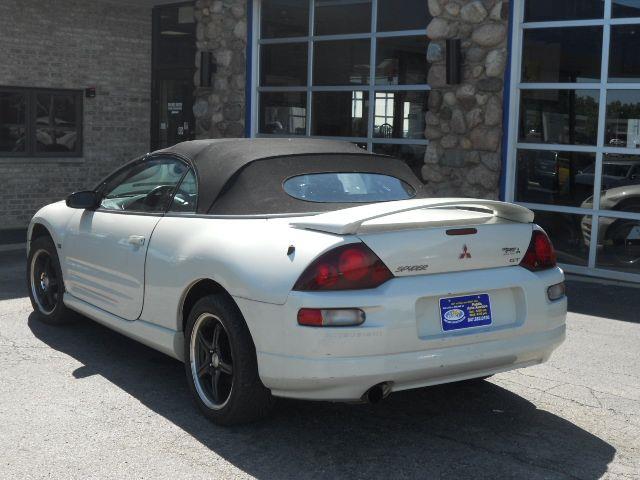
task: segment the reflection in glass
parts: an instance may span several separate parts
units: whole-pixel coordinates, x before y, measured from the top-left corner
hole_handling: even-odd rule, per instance
[[[313,97],[313,107],[312,134],[322,136],[363,137],[367,137],[367,128],[369,101],[368,92],[361,91],[345,92],[314,92]]]
[[[544,229],[549,236],[557,253],[559,263],[587,266],[589,253],[589,237],[591,217],[586,216],[553,212],[549,212],[536,210],[534,222]]]
[[[522,90],[521,95],[519,136],[521,142],[595,145],[597,138],[597,130],[599,95],[598,90]]]
[[[301,37],[309,35],[309,3],[306,1],[294,0],[263,0],[261,3],[261,33],[263,38]]]
[[[601,181],[601,186],[600,209],[613,210],[632,212],[640,212],[640,156],[636,155],[605,154],[603,158]],[[587,208],[591,208],[590,204]]]
[[[526,0],[524,18],[525,22],[553,21],[554,20],[568,20],[591,19],[603,18],[604,14],[604,0]]]
[[[369,32],[371,29],[371,0],[353,0],[346,2],[337,2],[334,0],[316,0],[315,17],[315,35],[327,35],[361,33]]]
[[[605,133],[605,146],[613,147],[632,148],[640,148],[640,90],[608,90],[607,95],[606,128]]]
[[[553,151],[519,150],[517,155],[516,192],[516,200],[522,202],[563,205],[568,206],[581,206],[586,199],[590,199],[593,195],[593,186],[595,159],[595,153],[584,153]]]
[[[640,17],[640,0],[612,0],[612,18],[631,17]]]
[[[383,144],[373,144],[373,151],[374,153],[386,155],[401,159],[411,168],[418,178],[422,179],[422,169],[424,165],[424,159],[426,151],[426,145],[405,145]]]
[[[374,124],[374,131],[373,136],[379,138],[405,138],[424,139],[425,121],[425,115],[427,106],[428,92],[424,91],[416,92],[403,91],[401,92],[376,92],[375,97]]]
[[[37,94],[36,99],[36,152],[72,152],[76,151],[77,134],[76,121],[77,109],[74,95],[56,94]]]
[[[431,19],[428,10],[427,2],[424,0],[378,0],[377,31],[385,31],[416,30],[425,29]]]
[[[602,27],[576,27],[574,28],[559,28],[529,29],[524,31],[524,40],[522,65],[522,82],[547,82],[551,83],[562,82],[600,82],[602,39]]]
[[[262,45],[260,58],[261,62],[261,86],[306,86],[307,82],[307,65],[308,43],[286,43],[284,44],[278,44]]]
[[[640,273],[640,221],[636,220],[620,219],[605,217],[600,217],[599,222],[599,228],[596,264],[596,267],[601,268],[632,273]],[[640,207],[635,211],[640,212]]]
[[[9,92],[0,92],[0,152],[24,152],[26,147],[25,143],[26,125],[25,119],[26,101],[24,94]]]
[[[640,49],[640,26],[636,25],[611,26],[611,37],[609,75],[609,82],[640,82],[640,56],[637,54]]]
[[[338,41],[317,41],[314,45],[314,85],[335,85],[368,84],[370,69],[370,50],[371,44],[370,40],[342,40]]]
[[[409,84],[425,84],[427,80],[427,72],[426,49],[429,41],[426,36],[414,36],[410,37],[402,37],[380,38],[377,41],[376,78],[376,84],[388,85]]]
[[[265,134],[296,135],[306,135],[306,92],[262,92],[260,96],[259,109],[260,107],[260,117],[259,132]]]

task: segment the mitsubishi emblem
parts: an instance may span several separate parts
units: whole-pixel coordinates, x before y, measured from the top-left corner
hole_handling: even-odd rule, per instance
[[[467,245],[466,244],[463,246],[463,250],[459,257],[459,259],[469,259],[471,258],[471,254],[469,253]]]

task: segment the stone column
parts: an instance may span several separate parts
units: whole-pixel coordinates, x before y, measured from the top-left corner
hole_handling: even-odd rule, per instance
[[[196,116],[196,138],[245,137],[245,102],[247,31],[247,11],[246,0],[197,0],[195,12],[197,27],[197,50],[196,65],[197,69],[194,80],[196,86],[195,95],[194,112]],[[213,52],[214,62],[217,66],[217,70],[213,75],[213,83],[211,88],[200,88],[200,55],[202,51]]]
[[[428,82],[432,88],[426,118],[425,136],[429,141],[422,172],[429,192],[435,195],[497,198],[499,191],[499,182],[501,167],[501,153],[504,77],[507,55],[508,0],[428,0],[429,11],[433,17],[427,29],[427,34],[431,41],[428,48],[427,57],[430,64]],[[463,81],[458,85],[446,85],[445,48],[445,39],[461,38]]]

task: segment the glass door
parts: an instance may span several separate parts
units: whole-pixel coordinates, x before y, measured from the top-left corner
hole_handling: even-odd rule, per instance
[[[536,220],[551,236],[563,267],[570,272],[634,281],[640,281],[640,56],[640,0],[528,0],[514,3],[513,63],[511,75],[508,178],[506,199],[523,204],[536,212]]]
[[[151,137],[153,150],[169,147],[181,142],[195,139],[195,121],[193,112],[194,92],[194,81],[196,48],[194,2],[163,6],[154,8],[153,23],[152,126]]]
[[[156,124],[157,143],[156,148],[165,148],[186,141],[195,139],[194,116],[192,109],[193,103],[193,75],[183,78],[173,72],[176,78],[171,78],[165,73],[164,78],[158,78],[158,94],[156,108],[158,112],[158,120]]]

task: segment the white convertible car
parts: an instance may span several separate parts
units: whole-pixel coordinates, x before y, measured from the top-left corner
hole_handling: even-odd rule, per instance
[[[221,425],[249,421],[267,413],[275,397],[337,401],[378,401],[394,391],[477,378],[544,362],[565,337],[566,300],[563,275],[547,235],[533,223],[533,212],[523,207],[495,201],[458,198],[426,198],[420,181],[402,161],[368,153],[349,143],[314,140],[233,140],[192,141],[133,160],[105,179],[94,190],[74,193],[65,201],[46,206],[35,215],[29,227],[28,282],[33,307],[42,321],[56,325],[79,313],[184,362],[188,384],[201,411]]]

